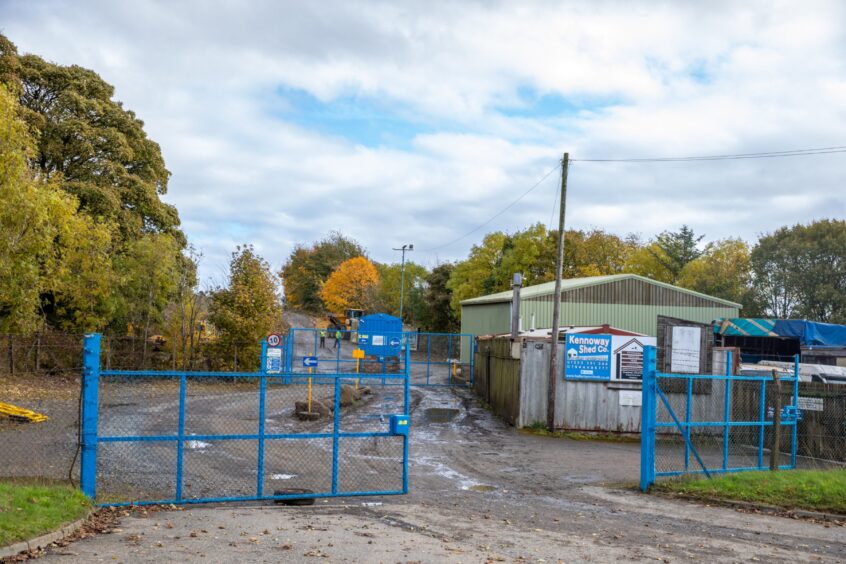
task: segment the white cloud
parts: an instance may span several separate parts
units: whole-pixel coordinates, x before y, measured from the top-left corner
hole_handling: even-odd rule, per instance
[[[277,267],[297,243],[307,243],[336,228],[360,240],[378,260],[392,260],[395,243],[414,242],[418,249],[437,247],[482,223],[528,188],[568,149],[574,158],[732,153],[846,144],[846,89],[844,7],[838,2],[808,2],[799,11],[789,2],[714,2],[687,5],[648,2],[420,3],[370,2],[279,3],[198,2],[8,1],[0,5],[1,28],[21,49],[63,64],[78,64],[94,69],[116,87],[116,96],[144,120],[149,135],[159,142],[173,176],[166,199],[177,206],[189,239],[206,253],[203,275],[217,277],[235,243],[250,242]],[[569,180],[568,225],[650,234],[687,222],[711,238],[756,235],[784,224],[846,213],[846,193],[841,184],[843,154],[792,159],[649,165],[574,163]],[[514,230],[549,218],[558,180],[550,178],[511,210],[469,238],[436,253],[415,253],[420,263],[459,257],[489,229]],[[386,134],[381,144],[336,124],[306,120],[301,107],[279,95],[280,90],[306,93],[328,105],[340,100],[368,108],[363,126]],[[533,101],[536,95],[569,102],[557,112]],[[395,121],[408,124],[408,132],[390,133]]]

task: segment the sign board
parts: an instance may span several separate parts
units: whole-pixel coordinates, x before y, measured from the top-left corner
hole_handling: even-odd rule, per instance
[[[352,352],[352,357],[355,359],[361,359],[365,358],[365,355],[364,350],[360,349],[354,349]]]
[[[401,342],[399,338],[391,338],[389,343],[391,347],[399,347],[401,343]]]
[[[361,344],[367,344],[369,340],[369,336],[366,334],[359,334],[358,339],[358,343]]]
[[[797,408],[805,411],[809,411],[824,412],[824,399],[816,397],[805,397],[799,396],[797,400]]]
[[[302,366],[307,368],[316,367],[318,366],[318,358],[315,356],[307,356],[302,358]]]
[[[385,337],[382,335],[373,335],[372,340],[372,345],[375,346],[384,346],[385,342]]]
[[[276,334],[269,334],[266,339],[267,345],[270,347],[277,347],[280,345],[282,340],[280,335]]]
[[[672,340],[671,363],[670,371],[673,373],[686,373],[695,374],[700,373],[700,359],[701,327],[683,326],[672,326]]]
[[[642,406],[642,392],[639,390],[619,390],[619,406],[628,406],[637,407]]]
[[[265,372],[269,374],[274,374],[282,372],[282,348],[268,348],[266,351]]]
[[[611,380],[611,335],[591,334],[573,334],[567,333],[565,344],[565,378],[597,380]]]

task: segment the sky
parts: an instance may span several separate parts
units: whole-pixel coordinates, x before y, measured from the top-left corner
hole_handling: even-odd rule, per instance
[[[115,87],[115,96],[144,121],[147,134],[159,143],[172,176],[164,200],[176,206],[189,241],[203,253],[200,274],[207,283],[224,279],[229,257],[237,244],[252,243],[276,271],[297,244],[309,244],[335,229],[358,240],[381,263],[400,260],[393,248],[414,243],[409,259],[428,267],[461,258],[491,230],[513,232],[538,222],[557,224],[554,207],[561,178],[555,168],[566,150],[574,160],[568,174],[566,227],[640,234],[644,239],[686,223],[709,240],[738,236],[750,241],[785,224],[846,217],[845,153],[773,159],[669,163],[593,163],[578,159],[732,154],[846,145],[846,4],[839,2],[719,2],[576,2],[224,1],[0,0],[0,30],[23,51],[63,65],[77,64],[94,70]],[[505,213],[497,214],[544,177],[543,181]]]

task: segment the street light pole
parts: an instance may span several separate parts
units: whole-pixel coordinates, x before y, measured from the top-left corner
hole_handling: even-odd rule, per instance
[[[401,268],[400,308],[399,317],[402,324],[403,315],[404,293],[404,270],[405,254],[406,250],[413,251],[413,244],[405,244],[400,248],[393,248],[394,251],[402,251]]]

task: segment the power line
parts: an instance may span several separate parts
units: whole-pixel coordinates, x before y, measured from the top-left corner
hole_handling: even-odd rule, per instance
[[[846,153],[846,146],[834,146],[828,147],[752,153],[697,156],[673,157],[631,158],[587,158],[571,159],[571,161],[588,162],[623,162],[632,163],[655,162],[684,162],[750,159],[773,158],[839,153]]]
[[[560,163],[551,169],[539,180],[532,186],[504,208],[492,216],[483,223],[457,238],[447,243],[434,247],[422,250],[421,252],[429,252],[441,249],[450,246],[474,233],[487,225],[495,219],[503,214],[515,205],[547,179],[552,173],[560,169]]]

